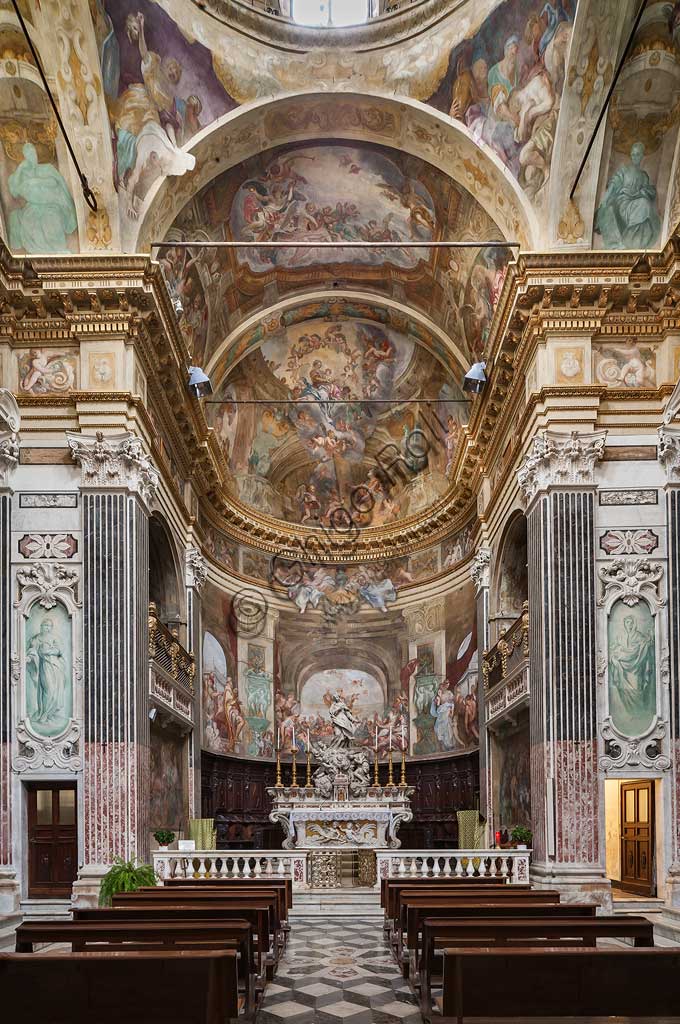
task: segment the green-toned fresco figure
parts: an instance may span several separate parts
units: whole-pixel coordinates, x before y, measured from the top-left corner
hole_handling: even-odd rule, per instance
[[[11,195],[18,200],[23,200],[23,205],[11,211],[9,218],[9,243],[12,250],[43,254],[69,251],[68,236],[77,229],[77,218],[75,204],[64,179],[58,170],[51,163],[39,163],[36,148],[32,143],[25,143],[22,152],[24,158],[8,179],[8,187]]]
[[[628,608],[619,601],[612,610],[609,622],[609,695],[610,713],[615,727],[626,736],[636,736],[645,732],[652,723],[656,709],[656,663],[653,619],[649,607],[642,601],[634,608]]]
[[[624,249],[642,249],[650,247],[657,241],[661,226],[661,222],[657,207],[657,191],[648,174],[641,166],[645,151],[643,143],[637,142],[631,148],[630,156],[631,162],[620,167],[610,179],[605,194],[596,212],[595,229],[602,235],[605,248]]]
[[[60,639],[55,634],[53,617],[47,616],[41,620],[38,632],[28,636],[26,646],[26,661],[27,671],[34,688],[34,699],[33,706],[29,708],[31,722],[34,728],[43,735],[52,735],[63,728],[68,718],[68,704],[70,700],[70,694],[67,689],[68,683],[68,667]]]

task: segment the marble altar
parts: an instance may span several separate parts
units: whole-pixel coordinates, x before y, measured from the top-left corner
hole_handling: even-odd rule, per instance
[[[354,745],[353,738],[356,722],[350,709],[339,695],[334,694],[329,712],[334,731],[333,738],[329,744],[309,746],[318,763],[311,786],[275,786],[267,790],[275,805],[269,819],[282,825],[285,835],[283,849],[345,849],[349,848],[396,849],[401,845],[396,833],[401,824],[413,819],[409,801],[414,789],[403,784],[383,786],[371,784],[371,764],[366,749]]]

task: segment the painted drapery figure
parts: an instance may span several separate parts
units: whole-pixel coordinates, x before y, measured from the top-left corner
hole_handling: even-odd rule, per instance
[[[609,693],[610,713],[615,726],[625,735],[632,736],[640,735],[651,725],[656,709],[656,664],[653,619],[648,606],[642,601],[632,610],[618,602],[612,610],[609,622]]]
[[[23,159],[8,179],[9,192],[15,199],[22,201],[23,205],[11,211],[9,218],[9,244],[12,251],[23,251],[43,254],[69,251],[68,237],[77,229],[77,216],[74,202],[63,177],[56,167],[49,163],[39,163],[36,147],[31,143],[26,143],[22,148]]]
[[[619,168],[612,177],[596,213],[595,228],[602,236],[606,248],[625,249],[640,249],[647,248],[656,242],[661,228],[661,221],[657,208],[657,191],[648,174],[641,166],[645,153],[644,144],[637,142],[632,146],[630,154],[631,162]]]
[[[28,674],[33,684],[35,693],[34,710],[30,710],[30,718],[33,725],[38,731],[51,734],[59,730],[65,723],[68,717],[66,684],[67,680],[67,665],[62,645],[54,632],[54,619],[48,615],[41,621],[38,632],[28,636],[26,648],[26,665]]]

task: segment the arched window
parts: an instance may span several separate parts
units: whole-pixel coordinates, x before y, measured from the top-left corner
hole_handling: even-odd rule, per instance
[[[360,24],[368,20],[369,14],[369,0],[293,0],[292,7],[292,19],[299,24],[309,26],[328,26],[339,27]]]

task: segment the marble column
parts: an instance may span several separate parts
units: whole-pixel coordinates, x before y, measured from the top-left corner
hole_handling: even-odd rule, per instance
[[[560,887],[566,900],[595,899],[606,907],[611,903],[609,883],[605,876],[605,840],[603,832],[603,794],[598,772],[596,637],[595,611],[596,597],[594,538],[595,465],[604,451],[606,431],[568,434],[546,431],[535,437],[518,470],[518,482],[527,504],[528,544],[532,819],[534,830],[532,876],[537,884]]]
[[[74,887],[74,901],[81,906],[95,899],[99,878],[115,856],[148,858],[149,743],[148,556],[148,508],[159,478],[139,439],[128,433],[96,436],[67,432],[69,446],[82,471],[83,560],[84,812],[84,862]]]
[[[201,592],[207,578],[208,571],[205,559],[198,548],[190,547],[186,550],[185,571],[187,622],[186,633],[186,649],[193,655],[195,668],[194,727],[189,738],[189,776],[191,780],[189,790],[189,818],[200,817],[200,798],[201,768],[200,759],[202,728],[202,709],[201,705],[202,687],[202,659]]]
[[[14,828],[12,798],[12,730],[14,687],[13,668],[10,655],[11,645],[12,598],[10,565],[11,559],[11,477],[19,458],[19,416],[15,401],[10,392],[0,389],[0,939],[4,938],[6,929],[11,930],[18,922],[15,918],[19,911],[20,892],[14,855]]]
[[[668,825],[671,841],[670,866],[666,883],[666,901],[674,908],[680,908],[680,565],[680,425],[668,425],[659,429],[658,457],[667,474],[666,497],[669,578],[668,583],[669,671],[670,681],[669,749],[673,782],[671,796],[671,821]]]
[[[486,819],[489,824],[487,832],[487,845],[493,841],[493,811],[491,767],[490,733],[485,726],[485,701],[483,667],[483,658],[480,656],[477,688],[478,704],[478,717],[481,739],[479,752],[480,764],[480,812]],[[476,594],[476,606],[478,649],[485,653],[490,649],[489,592],[491,552],[490,548],[483,546],[477,549],[470,571]]]

